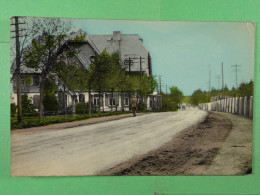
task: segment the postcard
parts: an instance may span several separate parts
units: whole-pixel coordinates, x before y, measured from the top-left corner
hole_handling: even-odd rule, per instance
[[[115,20],[23,17],[15,16],[10,18],[11,39],[10,44],[10,67],[11,175],[15,177],[38,176],[74,176],[169,175],[247,175],[252,173],[252,160],[254,80],[255,22],[213,22]]]

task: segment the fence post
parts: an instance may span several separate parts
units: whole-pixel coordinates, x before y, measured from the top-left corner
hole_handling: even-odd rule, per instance
[[[253,118],[253,96],[250,96],[250,100],[249,109],[249,117],[252,118]]]
[[[248,102],[249,104],[248,98],[246,95],[244,98],[244,116],[248,116],[248,109],[249,111],[248,105],[249,107]]]
[[[229,113],[232,113],[232,98],[229,98],[230,100]]]
[[[235,111],[235,98],[233,96],[232,101],[232,112],[234,115]]]
[[[243,115],[244,109],[244,99],[245,98],[241,97],[239,99],[239,115]]]

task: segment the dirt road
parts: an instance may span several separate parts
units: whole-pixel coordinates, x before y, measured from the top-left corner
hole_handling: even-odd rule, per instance
[[[214,112],[210,112],[204,121],[188,128],[175,135],[171,141],[160,148],[143,155],[137,156],[132,159],[102,173],[100,175],[239,175],[250,174],[252,170],[252,120],[244,117],[228,113]]]
[[[102,175],[201,175],[209,166],[219,150],[231,130],[232,126],[231,121],[222,116],[211,113],[209,113],[205,120],[182,131],[175,135],[171,141],[157,150],[151,151],[147,154],[138,156],[116,167],[102,173]]]
[[[134,117],[123,118],[123,119],[95,124],[88,125],[60,130],[53,130],[34,132],[19,133],[11,135],[11,172],[12,176],[53,176],[57,175],[61,176],[70,175],[95,175],[124,162],[138,155],[141,155],[158,148],[170,141],[175,134],[205,118],[207,114],[205,111],[194,109],[185,111],[161,113],[156,113]]]

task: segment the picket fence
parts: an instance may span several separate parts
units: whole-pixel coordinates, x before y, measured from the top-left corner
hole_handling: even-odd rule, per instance
[[[203,104],[199,104],[199,108],[204,110],[211,111],[227,112],[230,113],[241,115],[251,118],[253,118],[253,96],[247,97],[249,96],[244,96],[246,97],[240,97],[234,98],[236,97],[227,98],[215,101],[208,103]]]

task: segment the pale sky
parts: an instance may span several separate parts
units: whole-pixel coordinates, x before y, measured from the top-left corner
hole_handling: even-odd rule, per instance
[[[221,64],[223,61],[224,67],[224,83],[230,88],[236,85],[236,78],[231,65],[240,64],[238,75],[238,83],[244,82],[248,82],[253,79],[254,73],[254,62],[255,28],[253,23],[241,22],[185,22],[163,21],[148,21],[126,20],[108,20],[86,19],[71,19],[72,26],[72,30],[83,29],[87,34],[94,35],[102,35],[111,34],[115,31],[121,31],[122,34],[138,34],[143,40],[144,46],[148,49],[152,56],[152,71],[154,76],[162,75],[163,91],[165,91],[167,86],[176,86],[183,91],[184,95],[191,95],[193,91],[200,88],[208,91],[209,87],[209,70],[211,70],[211,87],[218,88],[222,86],[221,71]],[[221,78],[218,83],[218,76]]]

